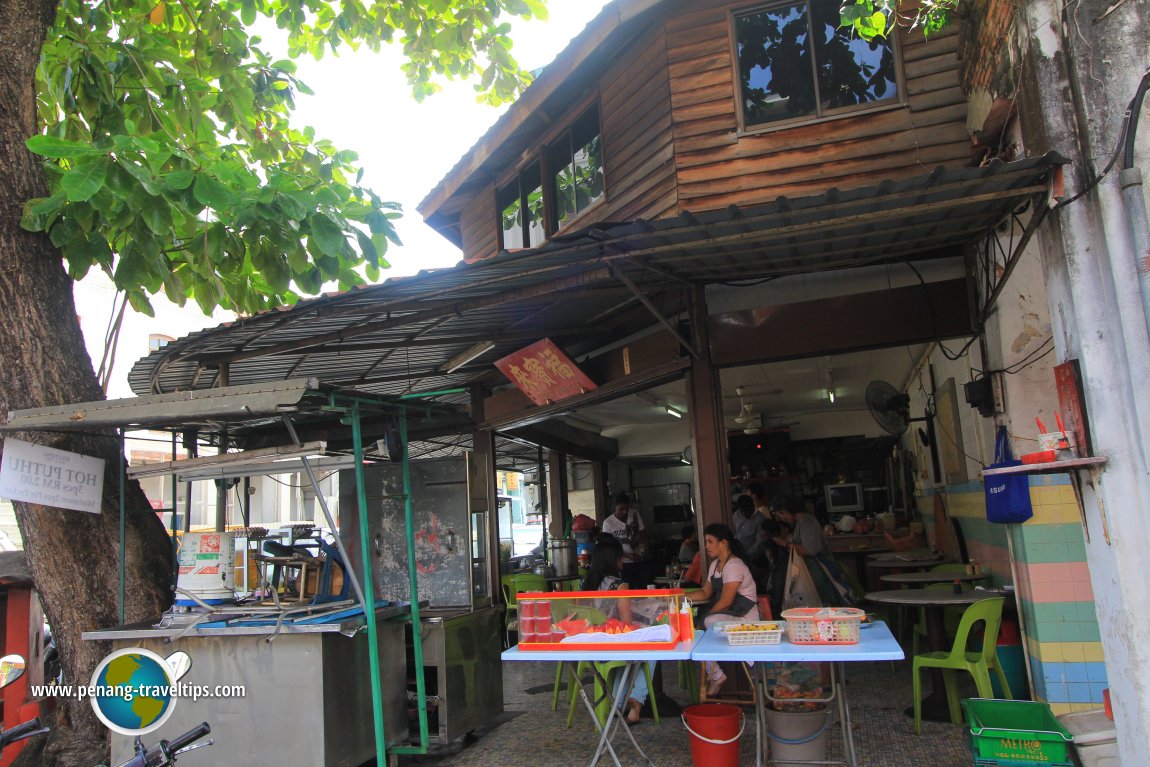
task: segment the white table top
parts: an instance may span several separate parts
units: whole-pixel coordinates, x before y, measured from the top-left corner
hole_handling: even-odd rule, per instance
[[[784,635],[779,645],[729,645],[726,637],[717,633],[714,628],[708,630],[697,643],[691,656],[694,661],[814,661],[837,662],[862,661],[902,660],[905,654],[884,622],[878,621],[860,630],[860,640],[859,644],[839,645],[798,645],[790,643]]]
[[[590,661],[595,662],[687,660],[691,658],[692,650],[698,638],[696,634],[696,640],[679,643],[674,649],[666,650],[608,649],[537,650],[520,651],[518,647],[513,647],[502,652],[501,659],[505,661]]]

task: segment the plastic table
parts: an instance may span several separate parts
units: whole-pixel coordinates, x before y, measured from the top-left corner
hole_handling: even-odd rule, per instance
[[[796,645],[788,641],[785,634],[778,645],[729,645],[727,639],[713,628],[708,630],[696,645],[691,657],[696,661],[725,661],[756,662],[756,747],[756,765],[762,766],[767,732],[765,706],[768,692],[763,662],[827,662],[831,664],[831,691],[829,696],[815,701],[827,703],[837,700],[844,748],[845,764],[858,767],[850,721],[849,704],[842,663],[864,661],[902,660],[906,656],[884,622],[874,622],[860,630],[859,644],[841,645]]]
[[[534,650],[522,652],[517,646],[504,651],[501,655],[503,661],[539,661],[560,662],[565,666],[570,676],[570,682],[578,690],[583,703],[600,734],[600,740],[589,767],[594,767],[605,752],[609,754],[616,767],[622,766],[611,742],[612,735],[622,718],[620,707],[629,691],[636,674],[640,673],[644,662],[689,660],[692,656],[692,651],[697,639],[681,643],[671,650],[595,650],[589,649],[567,650]],[[611,707],[606,720],[600,728],[593,704],[579,680],[576,671],[577,666],[580,661],[597,662],[625,662],[619,687],[619,696]],[[628,727],[623,727],[635,749],[646,762],[654,767],[654,763],[642,750]],[[611,689],[608,680],[601,680],[605,690]]]

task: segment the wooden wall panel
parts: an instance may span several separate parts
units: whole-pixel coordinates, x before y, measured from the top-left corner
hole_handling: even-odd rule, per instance
[[[463,248],[464,261],[470,262],[489,257],[498,252],[498,212],[496,208],[496,195],[494,183],[484,187],[469,200],[469,205],[463,210],[460,220],[460,225]]]
[[[798,196],[820,193],[831,187],[847,189],[923,174],[937,165],[962,166],[969,159],[969,136],[965,128],[966,101],[960,89],[956,34],[923,38],[920,31],[901,34],[900,46],[906,104],[859,114],[758,133],[739,135],[735,105],[737,86],[732,65],[731,11],[748,7],[748,2],[682,2],[675,5],[686,13],[669,10],[666,23],[679,210],[701,211],[770,201],[779,195]]]
[[[752,6],[747,0],[678,0],[665,4],[663,16],[618,50],[603,53],[612,59],[590,94],[599,96],[607,194],[605,202],[574,223],[576,229],[601,221],[660,218],[686,211],[702,211],[771,201],[780,195],[797,196],[822,193],[831,187],[848,189],[921,175],[938,165],[965,166],[969,156],[969,137],[965,129],[966,100],[959,86],[956,33],[924,39],[919,31],[901,33],[900,54],[905,102],[889,108],[765,132],[739,135],[736,111],[736,84],[732,66],[731,12]],[[493,184],[471,197],[459,220],[467,259],[494,256],[498,246]],[[549,115],[556,131],[576,115]],[[526,151],[522,156],[538,156],[543,143]]]

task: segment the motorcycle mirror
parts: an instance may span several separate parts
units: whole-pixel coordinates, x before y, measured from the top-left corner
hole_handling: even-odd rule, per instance
[[[17,653],[0,658],[0,688],[6,687],[18,679],[25,673],[26,667],[25,659]]]
[[[192,660],[189,654],[183,651],[177,651],[168,656],[165,660],[172,672],[173,677],[173,681],[178,681],[190,671],[192,664]]]

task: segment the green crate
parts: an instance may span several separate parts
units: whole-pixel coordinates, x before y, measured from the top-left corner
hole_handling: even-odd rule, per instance
[[[962,703],[970,729],[971,743],[976,765],[997,765],[1001,767],[1031,765],[1072,765],[1068,751],[1074,736],[1055,718],[1048,704],[1025,701],[985,699],[966,699]]]

